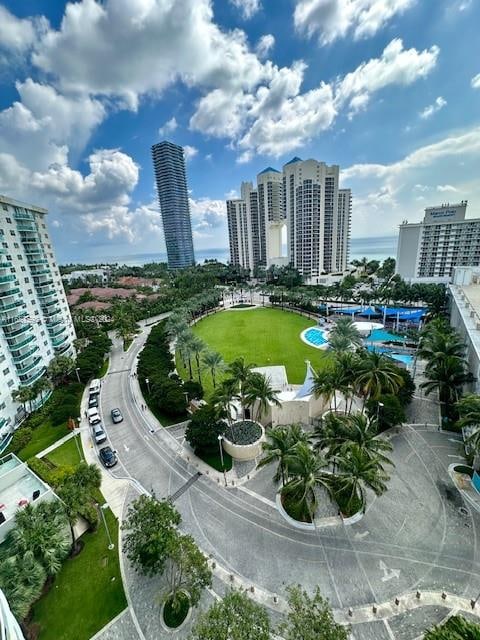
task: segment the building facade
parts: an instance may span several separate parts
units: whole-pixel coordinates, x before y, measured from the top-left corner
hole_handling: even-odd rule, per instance
[[[47,210],[0,196],[0,406],[0,442],[22,420],[24,413],[22,405],[13,401],[12,392],[22,386],[31,386],[43,376],[50,361],[57,355],[65,355],[73,357],[75,353],[73,343],[75,336],[74,328],[61,279],[46,224]]]
[[[167,141],[152,145],[152,155],[157,189],[166,245],[169,267],[173,269],[188,267],[195,264],[186,174],[184,151],[182,147]]]
[[[405,222],[400,225],[396,267],[397,273],[409,282],[450,282],[455,266],[480,266],[480,218],[470,219],[466,218],[467,201],[463,201],[458,204],[443,204],[439,206],[426,208],[423,222],[413,224]]]
[[[257,175],[257,189],[250,184],[248,195],[255,192],[258,207],[253,209],[242,184],[241,199],[227,201],[231,260],[232,264],[241,264],[253,271],[258,264],[264,266],[292,264],[309,283],[318,283],[322,275],[345,271],[348,265],[352,201],[350,189],[339,189],[339,167],[311,160],[304,161],[296,157],[284,165],[282,173],[270,166]],[[229,225],[237,223],[237,217],[233,215],[234,205],[239,208],[241,202],[245,203],[246,225],[237,225],[231,230]],[[250,250],[248,263],[240,263],[241,247],[258,247],[256,251]],[[241,236],[243,228],[247,234],[247,239]],[[283,242],[285,237],[287,246],[285,252]]]

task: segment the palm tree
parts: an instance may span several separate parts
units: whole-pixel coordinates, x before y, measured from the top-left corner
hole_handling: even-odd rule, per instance
[[[68,525],[63,505],[57,501],[51,502],[42,502],[37,505],[29,504],[15,514],[15,528],[8,533],[6,539],[15,555],[22,556],[29,552],[44,568],[48,575],[55,575],[60,570],[62,562],[68,554],[70,547],[69,538],[65,534],[65,527]]]
[[[480,396],[472,393],[465,395],[455,404],[460,418],[457,424],[460,427],[467,427],[471,426],[476,427],[480,427]]]
[[[425,390],[425,394],[428,395],[434,391],[438,391],[440,402],[444,403],[447,416],[452,405],[458,401],[461,393],[462,386],[470,380],[470,376],[466,372],[464,359],[454,356],[440,357],[425,370],[427,380],[420,385]]]
[[[357,384],[363,395],[363,402],[362,413],[364,409],[367,399],[373,399],[378,400],[382,394],[389,393],[395,393],[402,386],[404,381],[397,367],[392,361],[382,354],[365,351],[362,355],[358,368],[357,379]]]
[[[248,407],[252,407],[252,418],[253,416],[253,408],[256,402],[258,403],[255,419],[259,419],[262,415],[266,413],[270,403],[278,406],[282,406],[278,400],[276,391],[274,391],[265,375],[258,373],[252,373],[247,379],[245,391],[245,401]]]
[[[378,425],[376,421],[370,419],[363,414],[351,414],[344,423],[346,427],[339,436],[344,438],[344,442],[340,446],[341,450],[349,447],[351,443],[357,444],[361,451],[365,453],[370,459],[378,459],[381,464],[388,464],[393,466],[393,463],[385,454],[392,451],[392,445],[386,440],[378,436]]]
[[[346,413],[351,413],[354,399],[358,384],[357,383],[358,373],[360,360],[358,355],[350,351],[338,353],[335,354],[335,365],[342,373],[343,382],[342,387],[345,398],[346,408]]]
[[[225,416],[230,427],[231,426],[232,420],[232,415],[233,401],[237,398],[236,393],[236,382],[230,379],[226,379],[216,388],[212,396],[212,402],[214,406],[218,411],[219,418]]]
[[[26,386],[21,386],[16,389],[12,391],[12,398],[14,402],[18,402],[22,404],[25,413],[27,413],[26,405],[29,404],[29,409],[28,413],[32,412],[31,411],[31,403],[34,398],[32,387]]]
[[[315,375],[313,390],[316,397],[322,397],[328,403],[330,410],[331,408],[332,398],[334,401],[334,409],[336,412],[336,389],[330,369],[325,368]]]
[[[202,360],[204,367],[210,371],[211,376],[214,389],[216,388],[216,374],[224,369],[225,365],[222,357],[220,353],[212,351],[206,351],[203,355]]]
[[[329,335],[329,342],[332,346],[332,339],[334,345],[337,340],[338,345],[348,345],[347,349],[341,349],[344,350],[360,347],[362,344],[362,338],[352,319],[348,317],[344,317],[338,319]]]
[[[255,364],[246,364],[244,357],[239,357],[230,364],[227,370],[236,387],[238,396],[242,409],[242,419],[245,420],[245,415],[246,403],[245,396],[247,388],[247,383],[251,375],[251,371]]]
[[[362,511],[365,512],[366,506],[366,489],[371,489],[378,497],[387,490],[386,482],[390,479],[384,470],[379,457],[372,457],[356,443],[352,443],[336,456],[336,461],[339,471],[335,480],[338,492],[347,498],[346,504],[349,509],[353,506],[355,500],[360,500],[362,507]]]
[[[418,357],[428,361],[429,365],[433,364],[439,357],[445,357],[450,356],[463,357],[465,350],[465,345],[457,334],[432,332],[421,338],[417,354]]]
[[[189,378],[191,381],[193,377],[191,360],[194,354],[193,349],[193,344],[194,338],[193,334],[190,330],[179,335],[177,342],[177,346],[182,356],[183,360],[187,362],[189,371]]]
[[[32,386],[32,392],[35,393],[35,397],[40,396],[41,403],[43,403],[43,396],[44,392],[51,390],[53,386],[52,382],[45,376],[40,377]]]
[[[75,368],[75,362],[71,357],[61,355],[59,356],[55,356],[50,362],[47,368],[47,373],[53,384],[57,385],[64,381]]]
[[[300,442],[308,442],[308,437],[299,424],[293,424],[288,426],[278,426],[270,428],[267,432],[267,441],[262,443],[263,455],[262,459],[257,463],[257,469],[277,461],[279,463],[273,479],[277,482],[281,479],[284,486],[288,477],[286,457],[291,451],[294,446]]]
[[[46,579],[46,574],[45,570],[42,566],[33,556],[32,552],[27,552],[22,556],[14,555],[10,555],[3,557],[0,563],[0,586],[6,597],[13,613],[17,620],[21,621],[26,618],[31,606],[40,596]]]
[[[321,486],[331,495],[331,474],[327,472],[328,462],[323,456],[313,451],[307,442],[299,442],[285,455],[285,462],[290,478],[282,489],[282,495],[292,501],[302,518],[306,516],[313,521],[317,505],[316,489]]]
[[[201,354],[205,351],[206,347],[205,343],[199,336],[193,335],[193,339],[191,341],[191,351],[195,357],[197,368],[198,379],[201,385],[201,373],[200,358]]]

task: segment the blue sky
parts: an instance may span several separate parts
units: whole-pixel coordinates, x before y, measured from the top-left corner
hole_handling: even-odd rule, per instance
[[[353,237],[394,235],[401,220],[420,220],[424,206],[468,198],[468,216],[480,216],[480,48],[479,44],[480,4],[477,0],[179,0],[82,0],[73,4],[43,0],[0,0],[0,193],[47,206],[58,258],[64,261],[163,251],[164,243],[154,189],[149,146],[165,137],[186,146],[195,248],[202,250],[228,246],[224,199],[269,164],[279,167],[295,154],[341,165],[343,185],[353,188]]]

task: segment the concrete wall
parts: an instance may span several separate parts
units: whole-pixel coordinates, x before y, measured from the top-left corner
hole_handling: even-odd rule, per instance
[[[401,225],[398,241],[396,264],[396,273],[407,279],[412,278],[416,276],[416,268],[421,230],[420,225]]]

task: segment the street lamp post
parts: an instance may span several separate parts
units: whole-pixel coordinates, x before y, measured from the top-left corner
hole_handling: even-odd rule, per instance
[[[77,380],[80,384],[81,382],[79,374],[79,370],[81,370],[77,367],[76,366],[75,371],[77,379]]]
[[[384,408],[384,403],[379,402],[377,406],[377,413],[376,417],[377,425],[377,427],[379,422],[380,408]]]
[[[78,438],[80,435],[80,428],[81,418],[79,417],[77,418],[78,424],[78,433],[74,433],[73,436],[79,456],[80,461],[83,461],[83,456],[81,450],[81,448],[78,442]]]
[[[106,532],[108,540],[109,541],[108,548],[111,552],[115,547],[111,538],[110,534],[104,513],[104,511],[108,508],[108,504],[106,503],[105,502],[102,506],[97,503],[97,507],[99,507],[100,512]]]
[[[218,435],[219,448],[220,452],[221,463],[224,477],[224,482],[226,488],[227,486],[227,481],[225,467],[224,463],[223,450],[222,443],[223,437],[222,435]]]
[[[147,387],[149,395],[150,395],[150,382],[149,378],[145,378],[145,380]]]

